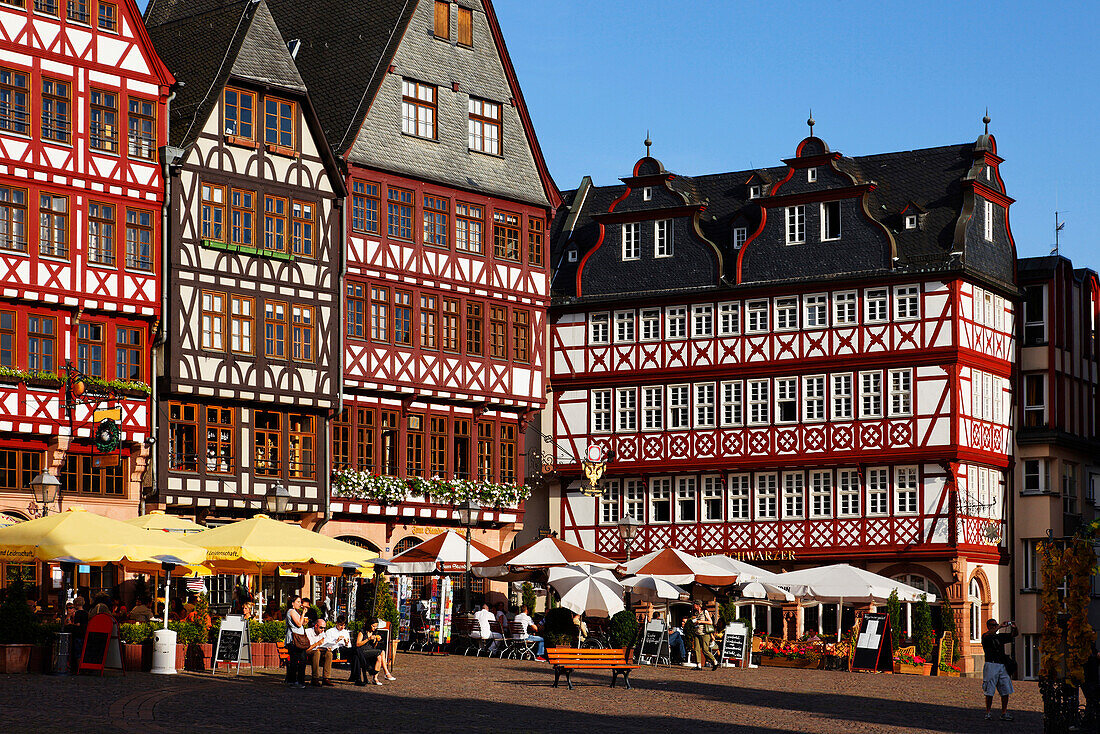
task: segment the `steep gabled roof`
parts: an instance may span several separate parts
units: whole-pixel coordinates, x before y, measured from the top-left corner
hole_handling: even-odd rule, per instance
[[[305,94],[305,85],[264,0],[202,0],[184,5],[183,0],[152,0],[147,10],[146,21],[150,35],[159,54],[181,84],[171,108],[169,139],[171,144],[184,147],[193,142],[218,101],[220,91],[231,76],[255,82],[262,85]],[[157,24],[153,19],[164,19]],[[185,6],[188,14],[182,15]]]

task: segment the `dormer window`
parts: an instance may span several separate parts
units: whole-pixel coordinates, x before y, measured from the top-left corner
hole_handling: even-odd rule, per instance
[[[807,171],[807,180],[809,183],[813,183],[817,181],[817,168],[808,168]]]
[[[753,185],[749,187],[749,199],[755,199],[761,197],[761,186],[757,185]]]
[[[640,223],[624,223],[622,226],[622,260],[638,260],[640,256]]]
[[[987,181],[991,181],[991,169],[988,165],[985,169],[985,177]]]
[[[733,229],[733,243],[735,249],[739,249],[743,246],[747,239],[747,227],[740,226]]]
[[[648,201],[652,200],[652,187],[647,186],[643,188],[643,200]]]
[[[918,225],[918,215],[914,214],[910,214],[905,216],[905,230],[912,230],[917,229]]]
[[[567,262],[574,263],[578,261],[578,251],[572,248],[567,251],[566,256]]]

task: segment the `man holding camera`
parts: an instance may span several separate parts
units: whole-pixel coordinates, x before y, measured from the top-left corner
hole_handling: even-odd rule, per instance
[[[1015,622],[1008,622],[1002,625],[992,618],[986,622],[987,631],[982,635],[981,642],[985,657],[983,673],[983,690],[986,700],[986,720],[992,719],[992,705],[995,693],[999,693],[1001,697],[1001,721],[1013,721],[1013,716],[1007,712],[1009,697],[1014,691],[1008,666],[1015,663],[1004,653],[1004,645],[1009,644],[1019,634]],[[1003,633],[999,630],[1010,630]]]

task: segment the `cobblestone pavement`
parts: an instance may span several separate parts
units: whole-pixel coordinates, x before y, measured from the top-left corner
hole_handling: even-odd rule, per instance
[[[634,691],[609,688],[610,675],[593,671],[574,674],[575,690],[553,689],[550,669],[545,663],[399,654],[394,672],[398,679],[383,686],[354,687],[346,682],[347,671],[338,671],[336,688],[286,689],[281,671],[266,670],[237,678],[189,673],[169,677],[137,673],[99,677],[0,676],[0,732],[75,733],[118,732],[156,734],[171,732],[341,732],[364,731],[403,732],[627,732],[634,734],[673,731],[785,734],[789,732],[935,732],[939,733],[1030,732],[1041,731],[1041,703],[1036,683],[1019,682],[1011,702],[1015,723],[985,722],[979,680],[780,669],[697,671],[682,668],[640,669],[633,674]]]

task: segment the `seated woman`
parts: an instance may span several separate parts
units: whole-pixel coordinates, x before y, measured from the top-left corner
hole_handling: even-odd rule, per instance
[[[350,681],[359,686],[371,683],[378,685],[383,685],[378,678],[380,671],[384,671],[387,677],[391,680],[395,679],[390,675],[385,663],[385,653],[379,646],[382,639],[377,633],[377,621],[373,620],[367,628],[357,631],[352,649],[351,662],[352,667]]]

